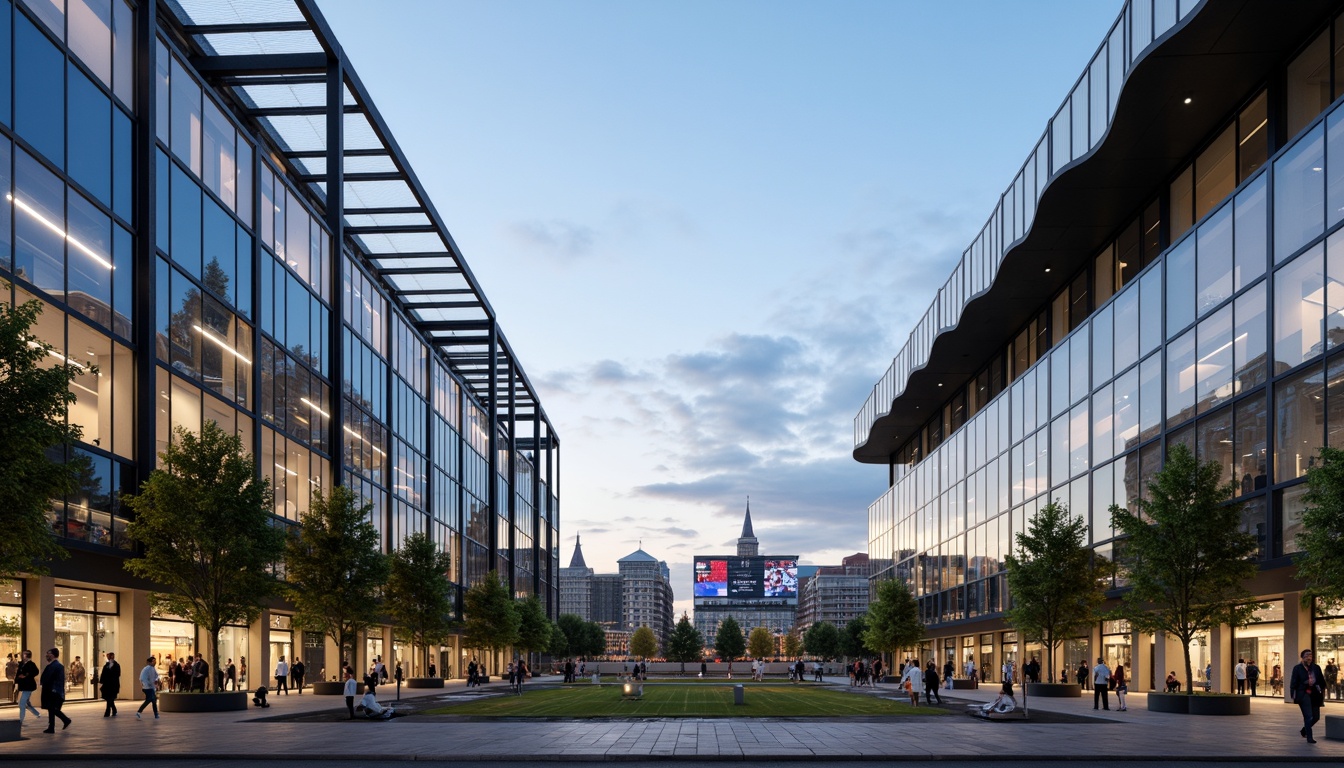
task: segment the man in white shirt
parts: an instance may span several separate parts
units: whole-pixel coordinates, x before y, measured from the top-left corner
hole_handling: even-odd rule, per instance
[[[140,685],[145,698],[136,713],[136,720],[141,719],[141,714],[146,706],[152,705],[155,719],[159,719],[159,713],[157,705],[157,689],[160,676],[155,665],[155,657],[149,657],[139,676]]]
[[[1108,694],[1112,672],[1101,657],[1097,658],[1097,664],[1092,671],[1092,677],[1094,688],[1094,710],[1098,709],[1098,701],[1102,708],[1109,711]]]
[[[1234,669],[1234,675],[1236,682],[1236,693],[1243,696],[1246,692],[1247,666],[1243,657],[1239,659]]]
[[[1014,667],[1013,661],[1009,660],[1002,665],[1001,672],[1001,681],[1006,682],[1015,682]]]
[[[281,655],[275,669],[274,676],[276,680],[275,690],[278,696],[282,689],[288,695],[288,687],[289,669],[288,665],[285,661],[285,657]]]

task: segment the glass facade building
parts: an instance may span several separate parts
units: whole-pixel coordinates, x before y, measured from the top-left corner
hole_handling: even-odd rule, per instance
[[[128,578],[121,565],[135,549],[124,533],[129,514],[119,499],[144,481],[177,426],[197,431],[207,419],[238,435],[273,488],[276,523],[295,525],[315,494],[346,484],[368,501],[387,552],[421,531],[452,556],[451,578],[460,593],[494,568],[518,596],[536,594],[552,616],[558,603],[559,444],[541,404],[483,291],[314,2],[229,3],[200,0],[0,0],[0,268],[5,302],[39,301],[44,307],[35,334],[53,347],[50,364],[79,368],[68,417],[84,434],[58,458],[84,468],[80,490],[52,503],[50,529],[74,557],[52,565],[52,574],[3,584],[0,612],[22,623],[18,644],[36,649],[57,646],[92,669],[109,650],[126,659],[185,654],[202,643],[176,616],[150,616],[144,584]],[[292,629],[285,604],[276,604],[254,626],[226,629],[224,646],[263,680],[279,655],[307,660],[310,679],[334,676],[339,660],[325,639]],[[394,643],[390,627],[366,637],[365,652],[391,660],[395,652],[415,675],[424,658]],[[467,652],[456,639],[435,659],[441,674],[459,675]]]
[[[969,658],[993,681],[1007,662],[1042,657],[1040,648],[1019,639],[1002,620],[1010,601],[1003,562],[1028,519],[1047,501],[1058,500],[1086,522],[1095,557],[1111,560],[1124,547],[1110,524],[1109,506],[1133,504],[1176,443],[1219,465],[1243,507],[1243,527],[1257,536],[1260,572],[1250,588],[1268,606],[1247,629],[1218,628],[1191,648],[1200,683],[1209,664],[1214,689],[1227,691],[1237,658],[1255,658],[1267,678],[1275,665],[1286,670],[1302,646],[1333,658],[1338,621],[1301,607],[1290,561],[1301,526],[1305,474],[1322,446],[1344,444],[1344,114],[1344,4],[1295,4],[1289,13],[1273,3],[1130,0],[1010,186],[855,419],[855,459],[888,466],[890,487],[868,510],[873,579],[904,578],[914,590],[930,633],[921,654],[964,667]],[[1073,670],[1099,656],[1132,669],[1133,684],[1147,690],[1179,666],[1180,648],[1166,637],[1136,634],[1122,622],[1104,622],[1064,644],[1061,667]],[[1112,600],[1126,588],[1119,578],[1109,585]]]

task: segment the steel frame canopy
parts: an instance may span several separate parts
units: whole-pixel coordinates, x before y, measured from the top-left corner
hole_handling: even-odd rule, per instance
[[[535,451],[558,443],[535,390],[498,325],[496,314],[443,221],[313,0],[158,0],[175,16],[198,72],[235,101],[278,148],[292,175],[326,211],[326,222],[335,240],[356,252],[439,355],[496,417],[507,417],[513,437],[517,426],[532,422],[531,437],[517,436],[518,447]],[[340,270],[334,270],[333,297],[340,294]]]

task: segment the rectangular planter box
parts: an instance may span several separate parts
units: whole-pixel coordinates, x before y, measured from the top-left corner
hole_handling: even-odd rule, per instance
[[[979,688],[978,684],[970,679],[962,678],[954,678],[952,681],[952,686],[953,690],[974,690]]]
[[[1344,740],[1344,716],[1326,715],[1324,717],[1325,729],[1324,738],[1335,740]]]
[[[17,741],[21,739],[21,733],[20,722],[16,719],[6,719],[0,722],[0,743],[11,741]]]

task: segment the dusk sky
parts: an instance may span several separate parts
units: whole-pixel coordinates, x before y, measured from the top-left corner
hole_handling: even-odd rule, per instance
[[[603,573],[639,546],[670,564],[678,611],[690,610],[692,555],[733,552],[748,494],[762,554],[799,554],[803,564],[830,564],[867,547],[867,505],[886,489],[887,469],[851,459],[854,416],[1042,133],[1121,10],[1120,0],[1040,0],[1032,2],[652,2],[501,2],[320,0],[320,6],[500,317],[561,441],[561,566],[567,565],[579,534],[588,564]]]

